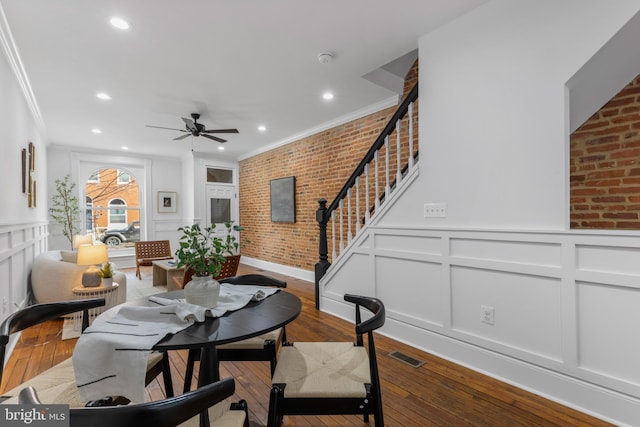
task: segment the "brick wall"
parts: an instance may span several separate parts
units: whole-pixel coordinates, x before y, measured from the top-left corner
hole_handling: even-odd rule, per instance
[[[570,136],[570,185],[571,195],[570,208],[571,228],[610,229],[640,229],[640,74]]]
[[[242,249],[242,254],[253,258],[312,271],[318,259],[318,227],[315,217],[319,199],[324,198],[331,202],[394,113],[396,106],[321,132],[240,162],[240,223],[245,229],[241,236],[252,241]],[[296,222],[292,224],[270,222],[270,180],[294,175],[296,179]],[[417,81],[418,66],[417,60],[405,79],[405,95]]]

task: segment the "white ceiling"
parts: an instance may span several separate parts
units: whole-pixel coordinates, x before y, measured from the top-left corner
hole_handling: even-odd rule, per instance
[[[222,159],[231,160],[256,152],[349,114],[389,100],[395,93],[364,78],[380,69],[393,73],[400,67],[388,63],[416,49],[421,36],[478,6],[487,0],[153,0],[0,0],[16,52],[21,60],[40,112],[49,144],[119,150],[121,146],[129,146],[129,152],[179,156],[191,150],[214,153]],[[144,127],[148,125],[184,129],[182,118],[193,112],[198,112],[207,128],[238,128],[239,135],[218,135],[228,140],[222,153],[217,143],[202,137],[173,141],[181,132]],[[121,16],[132,24],[128,31],[117,31],[108,22],[113,15]],[[336,56],[330,64],[319,64],[317,54],[329,51]],[[326,90],[334,91],[336,97],[330,102],[322,101],[321,94]],[[112,101],[100,101],[94,95],[100,91],[109,92]],[[257,131],[258,124],[265,124],[267,132]],[[102,134],[91,134],[93,128],[102,129]]]

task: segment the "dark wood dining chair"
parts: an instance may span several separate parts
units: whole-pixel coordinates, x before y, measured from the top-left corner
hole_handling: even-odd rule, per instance
[[[274,372],[277,361],[277,355],[280,348],[286,341],[286,328],[282,327],[268,333],[252,338],[218,346],[216,347],[217,351],[218,361],[266,361],[270,362],[271,375]],[[271,286],[282,288],[286,288],[286,282],[269,276],[258,274],[247,274],[243,275],[223,278],[218,280],[220,283],[224,283],[236,285],[248,285]],[[200,357],[200,350],[189,350],[185,375],[185,380],[183,392],[188,391],[191,387],[191,383],[193,378],[194,364]]]
[[[33,326],[74,313],[82,312],[82,331],[88,327],[89,309],[105,306],[105,298],[67,301],[32,305],[17,311],[6,318],[0,325],[0,362],[4,361],[6,347],[12,334],[19,332]],[[72,358],[67,359],[41,373],[11,390],[4,392],[2,398],[9,399],[9,403],[15,403],[19,390],[28,386],[33,386],[42,393],[48,403],[68,404],[72,407],[84,406],[76,386]],[[170,367],[167,354],[154,352],[150,354],[147,364],[147,372],[145,384],[149,384],[158,374],[162,373],[167,396],[173,396],[173,387],[171,378]],[[0,363],[0,385],[2,380],[4,363]]]
[[[69,426],[74,427],[84,427],[88,426],[97,427],[138,427],[142,426],[165,427],[179,426],[184,427],[206,426],[249,427],[247,406],[245,400],[231,405],[226,399],[235,393],[235,383],[233,378],[227,378],[217,382],[203,386],[191,392],[157,401],[126,405],[73,408],[69,410]],[[35,388],[29,387],[19,391],[19,404],[35,405],[42,404]],[[204,414],[206,418],[200,423],[200,414]]]
[[[355,304],[355,342],[296,342],[291,345],[282,347],[272,382],[269,406],[268,427],[280,426],[284,415],[330,415],[359,414],[364,416],[364,421],[368,423],[370,414],[374,415],[376,427],[384,426],[381,394],[373,332],[385,324],[385,307],[379,299],[369,297],[346,294],[344,300]],[[373,314],[369,319],[362,321],[361,308],[365,308]],[[363,335],[367,335],[368,351],[364,348]]]

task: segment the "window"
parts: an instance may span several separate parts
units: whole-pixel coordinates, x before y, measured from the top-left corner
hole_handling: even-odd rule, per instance
[[[122,170],[118,170],[117,173],[117,183],[120,184],[128,184],[131,182],[131,178],[129,174],[126,172]]]
[[[233,171],[228,169],[223,169],[213,168],[207,167],[207,182],[212,183],[224,183],[233,184]]]
[[[231,199],[227,198],[211,198],[210,201],[211,215],[211,219],[210,223],[212,224],[230,222],[231,220]]]
[[[96,171],[89,177],[88,182],[91,183],[96,183],[100,182],[100,180],[99,171]]]
[[[86,181],[85,185],[86,205],[86,214],[85,218],[87,229],[92,231],[96,239],[106,243],[108,238],[109,252],[122,250],[133,247],[133,242],[140,239],[140,192],[135,177],[125,170],[114,167],[102,167],[98,171],[91,173],[90,177],[99,176],[99,182]],[[114,237],[113,230],[118,230],[117,237]],[[125,228],[129,231],[124,233]]]
[[[109,208],[108,212],[109,216],[109,225],[125,225],[127,222],[126,218],[127,218],[125,207],[126,207],[126,203],[120,199],[114,199],[109,202]]]
[[[86,196],[85,200],[86,204],[85,206],[86,224],[86,228],[87,232],[91,232],[93,228],[93,201],[90,196]]]

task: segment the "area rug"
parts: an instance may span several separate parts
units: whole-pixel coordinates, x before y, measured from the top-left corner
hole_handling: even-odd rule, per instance
[[[162,292],[166,292],[167,288],[163,286],[152,286],[152,278],[139,280],[140,279],[127,280],[127,301],[131,301],[136,299],[145,297]],[[62,339],[65,340],[79,337],[80,334],[81,322],[71,317],[64,319],[62,333]]]

